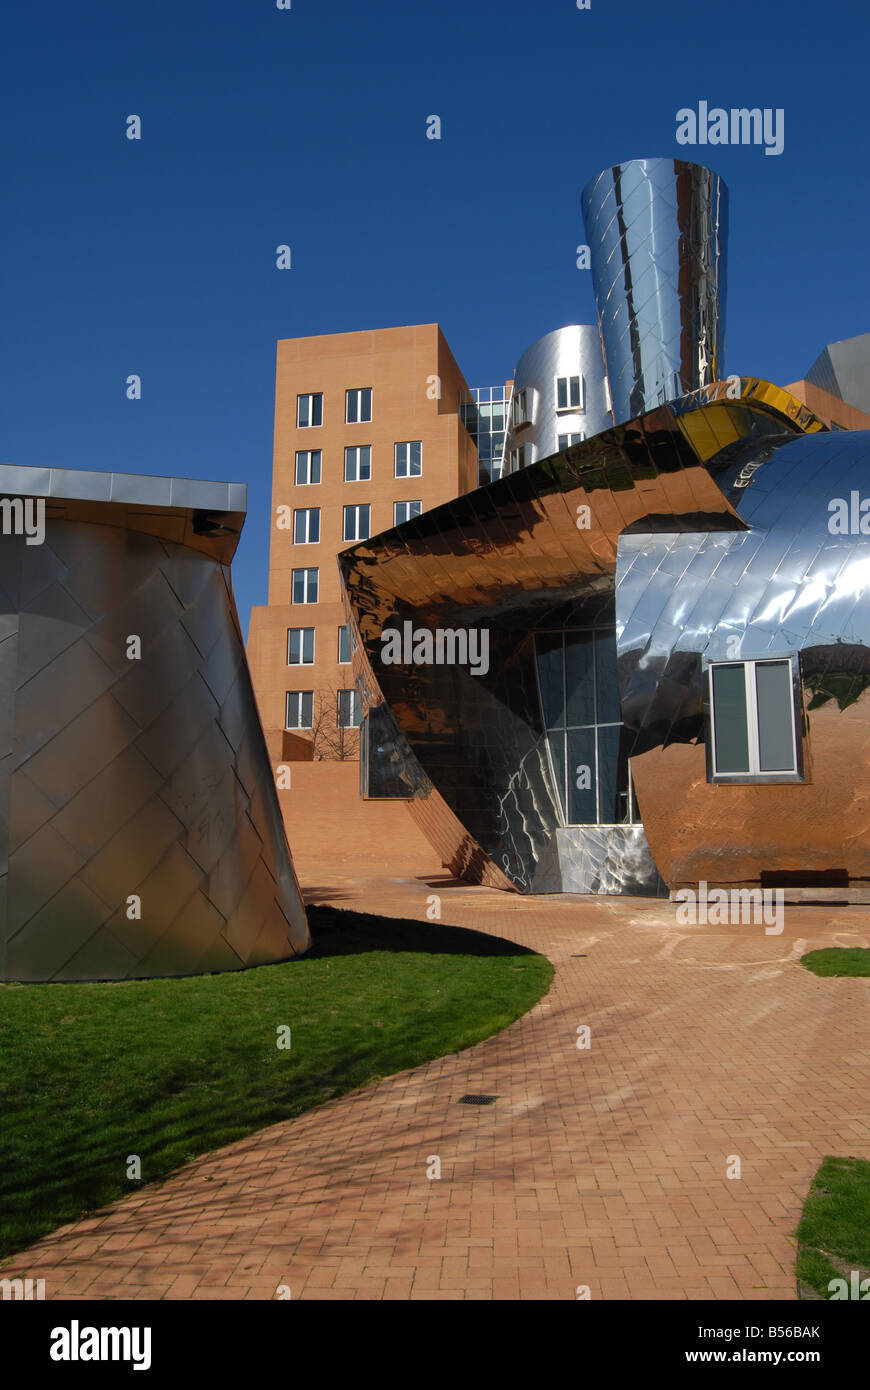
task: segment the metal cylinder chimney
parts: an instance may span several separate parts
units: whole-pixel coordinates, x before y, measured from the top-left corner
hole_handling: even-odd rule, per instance
[[[604,170],[582,190],[582,209],[607,376],[615,423],[621,423],[724,376],[728,188],[718,175],[701,165],[674,159],[658,158],[630,161]]]

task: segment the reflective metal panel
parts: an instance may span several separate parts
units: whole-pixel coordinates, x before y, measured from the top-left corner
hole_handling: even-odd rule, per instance
[[[558,437],[580,435],[585,439],[610,427],[614,421],[608,407],[600,336],[597,327],[573,325],[549,333],[530,346],[519,359],[514,376],[513,398],[515,402],[525,391],[529,420],[524,424],[509,423],[505,449],[506,469],[510,469],[512,452],[523,448],[525,466],[553,455],[560,447]],[[561,409],[556,382],[570,382],[577,377],[580,385],[578,406],[572,410],[570,388]]]
[[[615,421],[622,422],[724,376],[728,188],[718,175],[702,166],[679,160],[658,158],[631,161],[604,170],[582,190],[582,212],[591,256],[594,291]]]
[[[415,787],[412,812],[452,869],[478,881],[509,883],[521,891],[559,891],[566,881],[599,882],[598,891],[614,891],[615,884],[650,892],[652,868],[638,834],[593,834],[584,842],[596,860],[576,869],[578,837],[556,835],[563,829],[538,692],[534,642],[535,630],[612,624],[619,537],[706,532],[731,543],[749,532],[731,497],[742,500],[744,490],[733,485],[746,465],[741,449],[749,439],[768,456],[775,444],[824,427],[782,390],[748,378],[728,392],[721,382],[439,507],[341,553],[339,562],[359,640],[354,672],[366,707],[387,706],[407,747],[400,760],[407,785]],[[473,674],[470,662],[430,660],[424,640],[415,656],[414,635],[440,631],[487,634],[488,667]],[[640,592],[654,569],[640,544],[630,566]],[[384,660],[385,643],[408,630],[411,645],[401,640],[397,659]],[[647,812],[638,787],[641,818]]]
[[[21,534],[0,536],[0,818],[0,864],[6,909],[0,918],[0,978],[31,981],[98,979],[200,973],[281,960],[304,951],[310,943],[304,908],[285,837],[264,737],[258,718],[226,563],[235,545],[243,514],[202,512],[198,503],[228,504],[229,486],[189,483],[180,510],[167,506],[160,478],[150,504],[147,479],[104,475],[106,496],[126,493],[125,500],[95,500],[94,478],[86,479],[85,498],[75,496],[75,473],[28,469],[34,495],[47,498],[45,541],[32,547]],[[21,482],[21,470],[0,469],[0,491]]]

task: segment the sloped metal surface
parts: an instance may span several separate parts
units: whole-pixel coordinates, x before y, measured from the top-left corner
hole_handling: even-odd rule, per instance
[[[198,501],[230,502],[227,485],[192,484],[179,507],[142,501],[143,478],[136,480],[133,526],[127,503],[68,498],[47,506],[45,543],[29,547],[22,536],[0,536],[0,736],[3,760],[0,787],[3,914],[0,920],[0,978],[27,981],[109,979],[219,971],[286,959],[310,944],[305,913],[286,841],[226,567],[244,512],[202,522]],[[39,486],[39,479],[0,469],[0,491],[4,484]],[[141,659],[128,658],[130,637],[141,639]],[[196,548],[159,535],[161,524],[171,537],[191,537]],[[236,490],[233,505],[244,507],[244,494]],[[77,475],[64,473],[71,493]],[[84,509],[89,520],[71,518]]]

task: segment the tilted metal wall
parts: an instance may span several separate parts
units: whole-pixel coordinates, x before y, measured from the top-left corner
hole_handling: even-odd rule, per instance
[[[219,971],[284,960],[310,945],[305,913],[286,840],[226,566],[197,535],[226,530],[206,514],[140,507],[132,520],[120,507],[82,501],[62,504],[49,501],[44,544],[28,545],[22,536],[0,536],[0,812],[0,892],[0,978],[27,981],[110,979]],[[130,635],[141,638],[141,660],[128,657]],[[165,538],[189,534],[191,546]],[[70,519],[75,507],[92,520]]]
[[[672,158],[632,160],[604,170],[582,190],[582,207],[600,329],[615,422],[624,422],[724,377],[728,194],[723,179],[705,167]]]

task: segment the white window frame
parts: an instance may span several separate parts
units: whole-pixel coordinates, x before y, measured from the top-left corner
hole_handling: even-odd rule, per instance
[[[570,447],[575,447],[577,443],[583,442],[585,437],[582,432],[574,431],[570,431],[563,434],[557,434],[557,450],[561,452]],[[561,444],[563,439],[567,440],[567,443]],[[576,437],[572,442],[572,436]]]
[[[585,381],[582,371],[562,376],[554,376],[554,396],[555,408],[557,415],[574,414],[584,414],[586,393],[585,386]],[[558,390],[560,381],[566,382],[566,396],[570,399],[570,383],[576,379],[579,383],[579,401],[578,405],[568,404],[562,407],[558,403]]]
[[[297,450],[295,456],[295,486],[311,486],[320,484],[322,476],[322,449],[311,449],[309,450]],[[315,454],[317,458],[317,479],[312,479],[312,464]],[[304,471],[306,476],[300,481],[300,460],[304,460]]]
[[[346,504],[343,509],[342,540],[349,543],[370,539],[371,534],[371,504]],[[360,526],[360,515],[363,510],[366,510],[368,520],[367,531],[365,535],[359,534]],[[348,519],[351,512],[355,513],[354,524],[354,535],[348,535]]]
[[[285,698],[285,730],[310,730],[313,726],[313,690],[286,691]],[[290,724],[290,702],[292,697],[297,697],[297,712],[300,723]],[[301,722],[304,718],[304,696],[311,696],[311,708],[310,723]]]
[[[313,392],[311,393],[301,393],[297,395],[297,428],[321,428],[323,420],[323,392]],[[321,417],[320,424],[316,425],[312,423],[310,418],[307,424],[301,423],[302,408],[301,404],[303,400],[308,401],[308,412],[310,417],[313,417],[314,411],[314,400],[320,398],[320,411]]]
[[[287,629],[287,666],[306,666],[315,664],[316,629],[312,627],[293,627]],[[295,632],[300,634],[300,660],[292,661],[290,649],[291,635]],[[305,659],[306,635],[310,633],[310,659]]]
[[[339,665],[347,665],[351,664],[352,656],[352,651],[350,637],[350,630],[349,625],[345,624],[338,627],[337,661]],[[347,657],[342,657],[342,635],[343,631],[346,635],[346,643]]]
[[[299,567],[291,570],[291,603],[300,606],[318,603],[319,597],[319,567]],[[303,588],[305,597],[299,600],[294,598],[295,578],[297,574],[303,575]],[[309,577],[312,573],[315,577],[313,583],[318,595],[314,599],[308,597],[312,582]]]
[[[533,410],[534,403],[532,389],[525,387],[513,393],[511,404],[511,418],[510,423],[512,428],[516,429],[532,422]]]
[[[394,475],[396,479],[414,478],[422,476],[423,462],[422,440],[406,440],[394,442]],[[410,450],[412,445],[418,445],[420,453],[419,468],[413,472]],[[405,471],[400,472],[399,450],[404,448],[408,451],[404,465]]]
[[[312,508],[294,508],[293,517],[293,544],[318,544],[320,540],[320,507]],[[301,540],[297,538],[297,516],[305,516],[305,537]],[[311,514],[317,514],[317,536],[315,540],[310,539],[311,525]]]
[[[526,445],[521,445],[514,448],[510,451],[510,473],[516,472],[526,466],[525,461]]]
[[[708,780],[718,782],[764,782],[803,781],[802,752],[794,695],[797,671],[795,654],[730,661],[710,661],[707,668],[708,736],[709,757],[708,766]],[[789,703],[792,739],[793,765],[790,769],[762,770],[760,766],[760,750],[757,705],[756,668],[766,664],[788,664],[792,697]],[[717,764],[715,705],[713,683],[714,670],[724,667],[742,667],[744,671],[744,686],[746,705],[749,770],[745,772],[719,771]]]
[[[346,405],[345,424],[371,424],[373,412],[373,387],[351,388],[346,391]],[[368,392],[369,415],[364,418],[361,412],[364,392]],[[355,398],[357,412],[356,419],[350,419],[350,408],[351,398]]]
[[[422,500],[418,499],[404,501],[398,501],[394,502],[394,526],[400,525],[422,513]],[[415,506],[418,510],[415,512],[409,512],[400,520],[398,516],[398,512],[399,508],[409,508]]]
[[[359,696],[355,689],[351,688],[337,691],[336,720],[337,727],[341,729],[348,729],[359,728],[361,723],[361,706]],[[341,704],[343,695],[350,695],[350,723],[341,723]]]
[[[354,446],[346,446],[344,452],[344,482],[367,482],[371,480],[372,445],[356,445]],[[368,450],[368,477],[360,477],[360,455],[362,450]],[[353,476],[348,476],[348,468],[349,456],[354,456],[354,465],[355,471]]]

